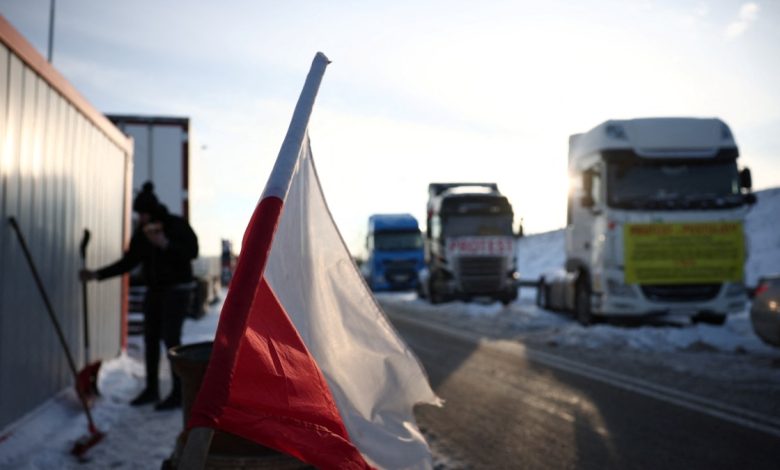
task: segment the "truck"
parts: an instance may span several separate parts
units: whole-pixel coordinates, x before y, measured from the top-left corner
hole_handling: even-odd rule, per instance
[[[515,236],[513,232],[514,212],[509,200],[500,192],[496,183],[431,183],[428,188],[427,221],[425,236],[425,266],[420,279],[420,294],[434,304],[456,299],[468,301],[475,297],[490,297],[508,305],[517,298],[518,276],[516,267]]]
[[[367,256],[362,266],[364,276],[370,288],[374,291],[409,290],[418,288],[418,273],[422,267],[424,260],[422,236],[417,219],[409,213],[403,214],[374,214],[369,217],[366,241]]]
[[[746,253],[744,222],[747,212],[756,199],[753,193],[750,170],[737,168],[738,148],[729,126],[718,118],[643,118],[626,120],[609,120],[582,134],[572,135],[569,140],[568,170],[570,183],[565,234],[565,266],[557,272],[539,278],[537,301],[540,307],[572,313],[581,324],[589,325],[595,320],[614,318],[641,320],[651,318],[680,322],[724,323],[728,314],[743,310],[747,297],[744,281],[744,264]]]
[[[134,160],[132,180],[133,193],[137,193],[145,182],[150,181],[154,184],[154,190],[159,200],[173,214],[179,215],[186,220],[190,220],[190,161],[191,147],[193,142],[189,118],[172,116],[152,116],[109,114],[105,116],[125,134],[133,139],[134,147]],[[221,264],[218,257],[201,257],[193,260],[193,273],[197,282],[191,316],[198,318],[205,314],[207,305],[217,300],[220,290]],[[131,274],[131,286],[129,295],[130,311],[130,333],[139,332],[143,317],[140,313],[145,292],[145,287],[136,275]]]

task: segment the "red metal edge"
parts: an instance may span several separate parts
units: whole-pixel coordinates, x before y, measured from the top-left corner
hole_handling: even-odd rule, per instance
[[[133,153],[125,153],[125,172],[124,193],[123,216],[122,241],[122,250],[128,250],[130,241],[132,228],[131,212],[132,198]],[[120,339],[121,349],[124,353],[127,349],[128,338],[129,296],[129,274],[122,275],[121,286],[121,301]],[[129,139],[132,147],[132,138]]]
[[[4,44],[29,67],[66,99],[72,104],[126,154],[132,154],[132,140],[127,137],[100,112],[96,109],[31,45],[11,24],[4,16],[0,13],[0,41]]]

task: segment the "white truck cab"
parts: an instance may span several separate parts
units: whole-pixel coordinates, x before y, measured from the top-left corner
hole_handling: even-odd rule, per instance
[[[724,322],[727,314],[744,309],[746,298],[743,268],[746,254],[743,222],[749,206],[755,202],[749,169],[739,171],[737,166],[738,148],[729,127],[719,119],[673,118],[647,118],[628,120],[609,120],[585,133],[571,136],[569,143],[569,174],[571,183],[567,211],[565,273],[540,280],[539,300],[543,307],[572,311],[582,324],[589,324],[594,316],[677,316],[719,324]]]

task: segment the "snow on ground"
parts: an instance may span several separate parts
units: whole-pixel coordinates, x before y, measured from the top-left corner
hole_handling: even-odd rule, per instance
[[[93,404],[92,412],[97,428],[105,433],[105,438],[86,453],[84,461],[77,460],[68,453],[76,440],[88,434],[87,421],[73,389],[69,388],[0,433],[0,469],[40,470],[57,469],[159,469],[162,461],[170,456],[183,423],[181,410],[157,412],[152,406],[132,407],[127,403],[143,389],[145,375],[142,360],[142,337],[130,336],[128,352],[110,361],[105,361],[101,367],[98,386],[102,396]],[[198,320],[187,319],[183,329],[183,344],[213,340],[221,307],[221,303],[211,307],[206,315]],[[162,395],[166,395],[170,387],[168,361],[161,363]]]
[[[87,434],[87,421],[73,389],[67,389],[10,427],[0,431],[0,470],[49,470],[53,469],[92,470],[117,469],[157,469],[172,453],[178,436],[184,426],[181,409],[160,412],[154,410],[152,406],[132,407],[127,403],[141,391],[144,385],[143,349],[141,336],[132,336],[127,353],[104,363],[101,367],[98,386],[102,396],[93,404],[92,413],[98,429],[105,433],[105,438],[86,453],[83,460],[79,461],[69,454],[74,442]],[[183,345],[214,340],[222,302],[210,308],[205,316],[197,320],[186,320],[183,331]],[[464,467],[456,461],[436,450],[436,436],[423,431],[431,444],[435,470]],[[168,361],[161,363],[161,392],[164,397],[170,388]]]

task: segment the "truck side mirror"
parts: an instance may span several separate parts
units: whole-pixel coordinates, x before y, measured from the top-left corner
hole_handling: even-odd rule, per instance
[[[740,187],[749,191],[752,189],[752,177],[751,172],[749,168],[743,168],[739,174],[739,179]]]
[[[592,195],[592,188],[593,184],[592,173],[589,171],[587,171],[582,173],[582,183],[583,193],[580,199],[580,204],[584,207],[589,208],[594,206],[595,202]]]

